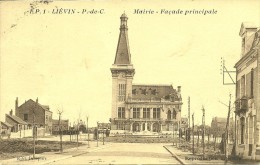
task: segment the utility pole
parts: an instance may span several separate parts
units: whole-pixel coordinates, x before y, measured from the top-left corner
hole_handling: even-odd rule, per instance
[[[224,137],[224,149],[225,159],[225,163],[227,163],[228,159],[228,134],[229,130],[228,132],[229,126],[229,122],[231,107],[231,93],[229,96],[229,105],[227,105],[219,101],[219,102],[228,107],[228,113],[226,125]]]
[[[226,133],[225,144],[225,151],[224,149],[225,153],[225,158],[226,156],[225,162],[229,161],[228,160],[228,134],[229,130],[228,132],[229,126],[229,120],[230,116],[231,104],[231,94],[228,96],[230,96],[229,100],[228,111],[228,115],[227,119],[226,128],[225,135]]]
[[[228,70],[227,69],[225,65],[225,61],[224,58],[221,57],[221,68],[220,70],[222,75],[223,73],[223,85],[235,85],[236,83],[236,81],[232,78],[231,74],[235,74],[237,73],[236,71],[232,71]],[[237,137],[236,131],[237,133],[237,122],[236,124],[237,115],[235,115],[235,143],[233,144],[234,146],[234,148],[233,148],[236,156],[236,149],[237,141],[236,143],[237,138],[236,135]],[[228,74],[229,77],[232,82],[230,83],[226,83],[225,80],[225,74]],[[231,103],[229,101],[229,106],[228,119],[229,121],[230,111],[231,107],[230,106]],[[227,126],[229,124],[227,120],[227,122],[226,127],[228,127],[230,126]],[[226,152],[226,158],[227,160],[228,158],[227,155],[228,156]],[[227,134],[225,138],[228,138],[228,136]],[[226,133],[228,132],[227,128],[226,129]],[[228,144],[226,142],[226,140],[224,144]],[[231,94],[230,96],[230,101],[231,99]],[[226,150],[225,148],[224,150]]]
[[[193,156],[195,154],[194,151],[194,112],[192,115],[192,127],[193,141]]]
[[[190,126],[190,97],[188,97],[188,136],[187,139],[189,143],[190,141],[190,129],[191,131]]]
[[[104,128],[102,128],[103,138],[103,146],[104,144]]]
[[[203,129],[202,136],[203,150],[203,159],[205,156],[205,141],[204,143],[205,137],[205,110],[203,105],[202,109],[203,113],[202,119]]]
[[[60,141],[60,152],[62,153],[63,152],[62,141],[62,134],[61,121],[61,116],[63,112],[63,110],[59,111],[61,110],[58,110],[59,118],[59,127]]]
[[[38,97],[36,100],[36,104],[34,109],[33,110],[33,159],[35,159],[35,151],[36,153],[35,149],[36,151],[35,140],[36,131],[35,126],[35,110],[38,105]]]
[[[209,150],[209,146],[210,136],[210,128],[208,128],[208,133],[207,131],[208,139],[208,143],[207,147]]]
[[[77,142],[77,150],[79,145],[78,140],[79,128],[79,119],[78,121],[76,134]]]

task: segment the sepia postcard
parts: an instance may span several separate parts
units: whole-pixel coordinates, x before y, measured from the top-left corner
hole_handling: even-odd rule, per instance
[[[260,0],[255,0],[120,0],[70,0],[66,1],[44,0],[0,0],[0,165],[5,164],[257,164],[260,160]]]

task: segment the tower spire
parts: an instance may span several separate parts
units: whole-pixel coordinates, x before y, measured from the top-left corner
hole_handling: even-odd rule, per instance
[[[129,46],[128,39],[128,29],[127,22],[128,18],[125,13],[123,13],[120,18],[121,21],[120,26],[120,31],[118,43],[117,48],[114,64],[131,64],[131,58]]]

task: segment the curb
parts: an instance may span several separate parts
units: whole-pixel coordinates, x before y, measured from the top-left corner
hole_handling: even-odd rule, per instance
[[[171,155],[175,158],[183,165],[184,165],[187,163],[184,161],[180,158],[174,153],[169,150],[166,146],[162,146],[170,153],[171,153]]]

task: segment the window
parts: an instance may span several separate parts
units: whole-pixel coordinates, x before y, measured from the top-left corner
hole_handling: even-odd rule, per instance
[[[176,112],[177,111],[173,110],[172,117],[174,119],[176,119]]]
[[[171,120],[171,112],[172,111],[168,110],[167,117],[168,120]]]
[[[118,118],[125,118],[125,107],[118,107]]]
[[[125,126],[124,123],[122,123],[118,122],[117,125],[117,130],[124,130]]]
[[[150,108],[143,108],[143,118],[150,118]]]
[[[24,114],[24,121],[28,121],[28,114]]]
[[[142,89],[142,94],[147,95],[148,93],[147,89]]]
[[[236,84],[236,91],[237,89],[236,94],[237,96],[235,97],[240,98],[240,80],[238,80]]]
[[[125,101],[126,89],[126,84],[119,84],[119,90],[118,101]]]
[[[133,95],[137,95],[137,90],[135,89],[133,89],[132,92]]]
[[[241,77],[241,97],[245,96],[245,75]]]
[[[160,117],[160,108],[153,108],[153,118],[155,119],[159,119]]]
[[[133,118],[140,118],[140,108],[133,108]]]

